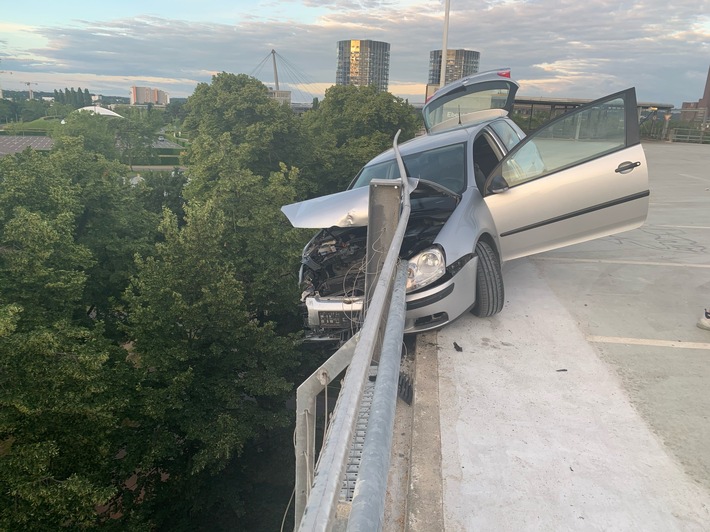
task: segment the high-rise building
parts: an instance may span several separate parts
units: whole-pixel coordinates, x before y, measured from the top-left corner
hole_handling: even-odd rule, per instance
[[[445,80],[444,84],[448,83],[478,72],[480,60],[480,53],[477,51],[462,49],[447,49]],[[440,85],[441,65],[442,55],[441,50],[434,50],[430,52],[429,72],[428,83],[434,85]]]
[[[705,126],[710,120],[710,67],[709,67],[703,96],[696,102],[682,102],[681,120],[688,122],[700,122]]]
[[[162,90],[145,87],[132,86],[130,94],[130,105],[143,104],[147,104],[166,105],[170,102],[169,95]]]
[[[374,85],[379,91],[388,91],[388,85],[390,54],[390,44],[385,42],[369,40],[344,40],[338,42],[338,59],[336,75],[336,85],[350,85],[363,86]]]

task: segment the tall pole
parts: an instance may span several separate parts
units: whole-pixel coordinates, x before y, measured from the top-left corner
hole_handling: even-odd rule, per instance
[[[446,83],[446,67],[448,52],[448,32],[449,20],[450,0],[446,0],[445,5],[445,16],[443,36],[443,42],[441,54],[441,60],[440,81],[439,88],[443,87]]]
[[[273,63],[274,76],[275,84],[275,90],[279,92],[279,85],[277,69],[276,60],[276,56],[275,58],[276,53],[274,49],[271,50],[271,51]]]

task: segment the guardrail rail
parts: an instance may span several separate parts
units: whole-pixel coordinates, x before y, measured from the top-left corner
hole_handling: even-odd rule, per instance
[[[360,331],[347,342],[297,389],[295,449],[296,455],[295,529],[303,531],[326,531],[334,528],[369,532],[382,529],[384,502],[392,436],[405,312],[406,267],[398,259],[411,208],[409,197],[411,186],[408,177],[397,180],[373,180],[370,186],[366,288],[365,317]],[[320,456],[315,464],[315,438],[316,398],[347,367],[347,371],[325,435]],[[354,441],[363,447],[347,475],[356,478],[354,487],[343,489]],[[356,434],[356,425],[363,422],[361,404],[366,389],[373,394],[369,408],[364,409],[367,428],[364,434]],[[397,145],[398,132],[393,143],[401,176],[407,176]],[[370,377],[375,377],[373,393]]]

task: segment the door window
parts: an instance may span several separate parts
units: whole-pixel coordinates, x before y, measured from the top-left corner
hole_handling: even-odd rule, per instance
[[[510,150],[521,141],[517,133],[508,123],[503,120],[498,120],[493,122],[490,126],[507,149]]]
[[[625,93],[620,93],[581,109],[562,116],[530,135],[518,149],[513,151],[501,166],[502,176],[510,187],[577,165],[598,157],[624,148],[627,143],[627,122],[630,116],[625,102]]]

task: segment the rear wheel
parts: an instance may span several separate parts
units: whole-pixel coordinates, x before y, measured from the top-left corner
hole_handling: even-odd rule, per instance
[[[479,317],[487,317],[498,313],[502,310],[504,302],[504,287],[499,257],[495,250],[485,241],[479,241],[476,245],[476,254],[478,258],[476,281],[476,301],[471,311],[475,315]]]

